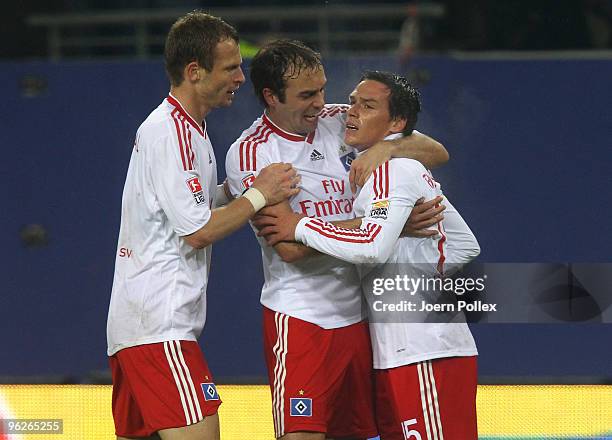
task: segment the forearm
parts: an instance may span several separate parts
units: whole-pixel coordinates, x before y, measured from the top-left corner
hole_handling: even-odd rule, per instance
[[[225,206],[213,209],[209,221],[200,229],[194,233],[184,237],[189,244],[195,248],[203,248],[225,237],[238,229],[247,223],[247,222],[255,213],[253,206],[249,200],[244,197],[239,197]]]
[[[275,251],[280,255],[282,260],[290,263],[298,261],[308,257],[321,254],[320,252],[303,244],[295,242],[282,242],[274,246]],[[353,218],[355,219],[332,221],[331,223],[338,227],[352,229],[357,229],[360,227],[362,218]]]
[[[416,160],[422,163],[426,168],[431,169],[438,167],[449,161],[449,154],[443,145],[439,142],[426,135],[415,131],[409,136],[401,137],[393,140],[385,141],[391,144],[391,156],[397,158],[408,158]]]

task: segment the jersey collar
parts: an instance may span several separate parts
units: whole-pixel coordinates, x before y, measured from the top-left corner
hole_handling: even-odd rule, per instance
[[[290,133],[286,131],[279,127],[270,120],[268,116],[264,113],[262,118],[265,125],[269,128],[275,133],[285,139],[296,142],[301,142],[305,141],[310,144],[312,143],[315,135],[314,131],[310,133],[306,137]]]
[[[206,133],[206,122],[202,120],[202,125],[198,124],[188,113],[179,101],[170,93],[167,98],[168,103],[172,105],[198,132],[202,136],[206,138],[205,131]]]

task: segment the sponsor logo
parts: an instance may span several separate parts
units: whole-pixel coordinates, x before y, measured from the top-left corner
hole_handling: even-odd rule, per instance
[[[203,189],[199,181],[199,177],[192,177],[186,181],[187,185],[192,193],[192,194],[197,205],[199,205],[205,202],[205,199]]]
[[[372,204],[372,206],[369,217],[374,218],[383,219],[387,220],[389,205],[389,200],[381,200],[383,201],[378,201]]]
[[[310,160],[313,161],[323,160],[325,158],[324,155],[317,150],[315,149],[314,148],[310,155]]]
[[[220,400],[216,387],[214,383],[201,383],[201,388],[203,392],[204,397],[206,401],[216,400]]]
[[[242,179],[242,187],[243,191],[249,189],[252,185],[255,179],[255,176],[251,173],[250,173]]]
[[[312,417],[312,398],[290,398],[290,415],[300,417]]]

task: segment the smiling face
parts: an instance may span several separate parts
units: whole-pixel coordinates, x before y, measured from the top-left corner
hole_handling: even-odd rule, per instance
[[[268,107],[268,115],[273,122],[285,131],[304,136],[316,129],[318,121],[318,115],[321,111],[325,103],[324,96],[324,88],[326,83],[325,70],[321,67],[313,69],[302,69],[297,76],[286,79],[285,98],[283,102],[268,89],[264,89],[264,94]]]
[[[391,134],[401,132],[407,120],[401,119],[392,119],[389,112],[390,89],[385,85],[375,80],[364,80],[358,84],[354,91],[350,95],[350,108],[348,112],[344,142],[360,150],[367,149]]]
[[[241,67],[242,60],[237,42],[232,39],[227,39],[218,43],[214,52],[214,62],[211,72],[199,66],[199,79],[195,85],[197,93],[204,105],[209,109],[220,107],[226,107],[231,105],[234,98],[235,92],[245,80]]]

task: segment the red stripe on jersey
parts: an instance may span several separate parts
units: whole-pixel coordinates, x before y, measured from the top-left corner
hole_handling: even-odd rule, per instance
[[[441,237],[438,242],[439,259],[438,260],[437,269],[440,275],[444,275],[444,264],[445,260],[444,249],[444,244],[446,240],[446,236],[443,231],[443,227],[438,222],[437,227]],[[436,207],[440,206],[438,204]]]
[[[172,113],[176,111],[186,118],[189,123],[197,130],[200,135],[205,136],[203,128],[189,115],[180,102],[173,97],[174,96],[169,95],[166,99],[175,108]]]
[[[389,163],[387,160],[384,165],[384,169],[385,179],[384,177],[385,183],[385,188],[384,197],[387,198],[389,197]]]
[[[246,151],[248,146],[248,142],[255,137],[259,135],[261,131],[265,126],[262,122],[256,128],[254,132],[247,136],[240,144],[239,155],[240,153],[240,171],[245,171],[245,161],[247,152]]]
[[[253,171],[257,171],[257,165],[256,161],[257,155],[257,149],[261,144],[265,144],[268,140],[271,134],[272,134],[272,130],[268,130],[265,134],[262,134],[263,138],[263,139],[257,141],[256,140],[254,145],[253,146],[253,153],[252,157]]]
[[[377,188],[378,176],[378,171],[375,169],[373,172],[373,186],[372,184],[374,194],[374,198],[375,200],[379,198],[379,193]]]
[[[312,219],[311,222],[315,225],[326,231],[335,233],[339,235],[344,235],[354,237],[364,237],[368,235],[373,226],[372,224],[368,224],[366,229],[361,229],[357,228],[353,229],[343,228],[338,227],[330,223],[325,222],[319,219]]]
[[[250,141],[246,145],[246,162],[245,171],[257,171],[256,156],[257,147],[262,143],[266,142],[272,132],[269,128],[265,127],[259,135],[255,138]]]
[[[189,137],[190,132],[187,126],[187,123],[184,118],[181,118],[182,130],[183,140],[185,148],[185,152],[187,164],[187,169],[192,171],[193,167],[193,160],[192,156],[193,156],[191,145]]]
[[[376,225],[367,233],[365,237],[357,238],[353,238],[344,236],[340,236],[333,233],[330,233],[323,229],[309,222],[305,226],[314,231],[326,237],[339,241],[354,243],[359,243],[363,244],[372,242],[378,234],[382,228],[380,225]]]
[[[179,122],[178,115],[178,111],[176,108],[171,114],[174,121],[178,139],[180,152],[184,170],[187,170],[187,164],[185,156],[184,148],[182,139],[182,135]]]

